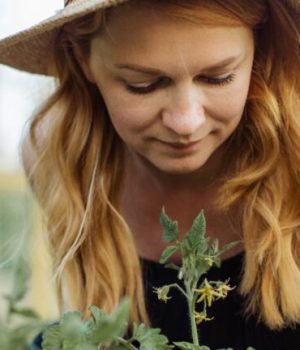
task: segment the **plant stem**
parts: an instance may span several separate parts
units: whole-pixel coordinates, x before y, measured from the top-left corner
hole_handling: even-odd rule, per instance
[[[188,297],[188,296],[184,290],[176,283],[175,283],[168,285],[170,288],[173,287],[177,288],[187,299]]]
[[[186,286],[186,288],[188,296],[188,305],[190,321],[192,334],[193,344],[196,345],[200,345],[199,342],[199,337],[196,323],[194,315],[195,304],[195,300],[193,290],[188,286]]]
[[[119,341],[123,346],[129,350],[139,350],[136,347],[127,341],[120,337],[117,337],[117,341]]]
[[[192,332],[193,344],[195,345],[199,345],[199,339],[197,327],[194,315],[193,316],[194,307],[194,303],[189,301],[189,308],[190,320]]]

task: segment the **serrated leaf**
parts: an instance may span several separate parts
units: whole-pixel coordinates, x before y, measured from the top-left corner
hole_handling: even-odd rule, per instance
[[[87,337],[90,332],[90,323],[86,321],[82,321],[81,317],[81,313],[78,311],[65,313],[59,323],[60,324],[55,324],[48,327],[44,333],[43,336],[42,348],[46,350],[57,350],[61,349],[66,350],[70,350],[81,349],[81,346],[87,344]]]
[[[121,302],[114,312],[101,320],[101,318],[95,328],[92,331],[89,337],[90,341],[94,344],[97,344],[102,342],[113,341],[117,337],[123,335],[127,327],[130,311],[130,301],[126,298]]]
[[[60,322],[61,331],[61,335],[63,339],[64,350],[71,349],[72,345],[74,348],[76,344],[81,344],[86,340],[86,336],[88,332],[88,328],[86,327],[86,323],[82,321],[82,315],[78,310],[73,312],[69,312],[65,314]]]
[[[170,246],[168,247],[163,251],[161,256],[160,259],[160,263],[163,264],[177,251],[178,251],[179,247],[177,246]]]
[[[45,350],[58,350],[62,349],[62,342],[60,325],[56,324],[55,325],[51,325],[47,328],[43,334],[42,349]]]
[[[192,253],[193,253],[193,247],[190,240],[187,235],[185,237],[184,235],[183,241],[182,239],[181,246],[182,250],[183,258],[186,257]]]
[[[216,255],[219,251],[219,241],[218,239],[214,239],[211,244],[209,251],[211,255]]]
[[[160,223],[163,229],[163,240],[167,242],[172,242],[178,240],[178,222],[176,221],[171,220],[165,212],[164,207],[160,215]]]
[[[220,255],[227,251],[231,249],[240,243],[240,241],[233,241],[235,242],[231,242],[226,244],[221,248],[219,254],[220,252]]]
[[[70,334],[68,337],[63,340],[63,350],[81,350],[82,348],[82,346],[87,345],[87,341],[86,337],[84,333],[80,333],[76,335],[74,334],[73,333],[73,338]]]
[[[97,326],[102,322],[109,317],[103,310],[93,305],[89,307],[89,311],[90,311],[94,319],[96,326]]]
[[[188,235],[192,243],[192,244],[196,244],[205,237],[206,229],[206,222],[203,210],[201,210],[201,211],[197,217],[194,220],[192,224],[191,228],[188,233]]]
[[[164,350],[173,349],[172,345],[168,345],[168,338],[164,335],[160,333],[162,331],[158,328],[150,328],[144,325],[145,324],[141,324],[138,326],[134,326],[134,331],[133,338],[139,342],[140,344],[140,350]]]

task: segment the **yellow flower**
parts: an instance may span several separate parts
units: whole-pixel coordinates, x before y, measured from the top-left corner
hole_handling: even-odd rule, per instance
[[[196,324],[199,324],[204,321],[210,321],[214,318],[212,317],[213,318],[208,318],[206,313],[204,312],[194,312],[194,316],[195,318]]]
[[[219,286],[216,290],[220,295],[220,298],[226,298],[228,294],[228,292],[234,289],[234,287],[232,287],[225,282],[220,285]]]
[[[223,296],[218,291],[214,289],[212,285],[210,285],[206,278],[204,281],[204,285],[203,287],[199,289],[195,289],[195,292],[199,294],[199,299],[198,297],[197,303],[199,303],[206,300],[209,307],[212,303],[215,298],[219,298]]]
[[[162,286],[164,287],[156,288],[152,288],[154,289],[154,293],[156,293],[159,300],[161,300],[165,302],[166,302],[170,299],[172,298],[168,296],[169,291],[170,287],[168,286]]]

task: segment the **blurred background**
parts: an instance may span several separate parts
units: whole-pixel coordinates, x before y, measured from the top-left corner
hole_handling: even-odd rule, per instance
[[[0,65],[0,316],[2,311],[1,304],[2,300],[1,296],[9,291],[12,286],[12,272],[19,256],[23,255],[30,264],[32,273],[29,283],[29,291],[26,303],[37,311],[43,318],[50,319],[57,317],[57,311],[51,278],[51,269],[49,257],[43,237],[42,227],[40,222],[38,208],[34,202],[33,197],[24,178],[20,156],[20,147],[21,141],[27,129],[28,122],[35,110],[51,92],[54,84],[52,78],[28,74]],[[63,0],[0,0],[0,39],[37,23],[50,16],[63,7]]]

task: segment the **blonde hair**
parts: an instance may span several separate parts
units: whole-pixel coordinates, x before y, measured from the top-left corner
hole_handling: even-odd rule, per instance
[[[298,118],[300,107],[300,82],[299,31],[291,14],[279,0],[262,1],[258,0],[193,0],[181,2],[176,0],[139,1],[137,2],[167,9],[166,13],[174,18],[207,24],[246,25],[254,29],[256,45],[255,62],[249,94],[242,122],[230,140],[236,150],[231,174],[221,189],[218,204],[224,210],[242,199],[243,207],[243,225],[246,253],[241,292],[248,296],[248,311],[256,314],[271,328],[277,328],[300,321],[300,301],[298,295],[300,288],[299,254],[300,200],[300,123]],[[143,285],[140,263],[131,232],[119,211],[118,195],[122,180],[123,145],[113,128],[99,90],[84,77],[73,52],[79,50],[89,56],[89,41],[95,35],[101,34],[111,9],[89,15],[66,26],[58,36],[55,49],[54,73],[60,78],[57,90],[38,113],[31,126],[30,135],[38,157],[38,162],[30,178],[34,190],[45,215],[49,238],[52,248],[59,297],[62,305],[62,283],[64,275],[72,307],[87,313],[88,305],[95,304],[111,312],[123,296],[128,295],[133,301],[130,322],[149,322],[145,305]],[[42,138],[38,136],[38,130],[47,120],[47,132]],[[121,6],[130,6],[133,1]]]

